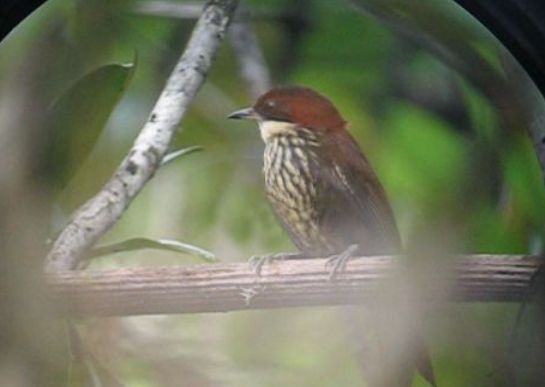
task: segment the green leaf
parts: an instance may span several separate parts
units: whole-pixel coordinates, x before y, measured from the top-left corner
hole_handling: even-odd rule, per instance
[[[112,112],[127,86],[134,72],[136,60],[131,64],[112,64],[103,66],[91,72],[83,77],[73,85],[50,107],[46,120],[46,126],[51,134],[50,142],[45,156],[44,173],[54,187],[61,189],[65,187],[76,171],[88,157]]]
[[[200,146],[191,146],[191,147],[180,149],[176,151],[171,152],[164,156],[163,160],[161,162],[161,166],[163,166],[169,163],[182,156],[184,156],[195,152],[202,151],[204,148]]]
[[[153,239],[140,237],[138,238],[132,238],[116,243],[97,247],[90,251],[86,259],[122,252],[144,249],[156,249],[188,254],[197,256],[208,262],[218,262],[218,260],[213,253],[201,248],[185,243],[173,240],[159,239]]]

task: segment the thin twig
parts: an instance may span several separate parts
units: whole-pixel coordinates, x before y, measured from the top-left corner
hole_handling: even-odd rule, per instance
[[[389,288],[399,286],[402,282],[397,257],[376,256],[350,260],[345,271],[340,273],[331,281],[325,268],[326,259],[315,259],[276,261],[264,267],[261,276],[256,276],[247,263],[197,265],[181,267],[132,268],[113,270],[57,273],[48,277],[51,290],[61,308],[70,316],[94,316],[220,312],[269,308],[348,304],[356,304],[378,295],[374,292],[383,284]],[[430,283],[437,280],[442,284],[442,290],[430,289],[424,293],[432,300],[519,302],[523,298],[533,275],[540,265],[540,260],[534,256],[470,255],[453,257],[451,267],[433,271],[437,278],[430,278]]]
[[[47,271],[58,271],[75,269],[85,253],[108,230],[114,225],[146,183],[155,173],[167,151],[172,138],[186,110],[204,81],[231,19],[237,4],[238,0],[209,0],[206,5],[183,54],[169,78],[146,123],[136,140],[133,146],[112,177],[98,194],[77,210],[73,218],[57,238],[48,257],[46,267]]]

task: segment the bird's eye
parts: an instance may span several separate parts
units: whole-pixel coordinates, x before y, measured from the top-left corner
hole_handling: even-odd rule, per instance
[[[270,108],[274,108],[276,105],[276,104],[273,100],[270,100],[266,101],[266,106]]]

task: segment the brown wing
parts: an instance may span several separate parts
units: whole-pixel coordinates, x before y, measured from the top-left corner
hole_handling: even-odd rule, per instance
[[[345,137],[341,132],[342,136],[334,137],[329,146],[330,154],[320,171],[324,182],[322,193],[325,197],[324,203],[330,202],[322,210],[322,220],[321,227],[326,230],[345,247],[356,242],[359,246],[359,253],[364,254],[401,253],[401,242],[392,211],[383,188],[368,161],[363,155],[355,141],[350,137]],[[415,351],[414,358],[407,359],[420,373],[432,386],[436,386],[431,360],[425,343],[421,337],[421,331],[412,332]],[[412,370],[408,369],[405,376],[401,370],[400,376],[408,378],[406,382],[397,385],[411,385]],[[372,359],[376,354],[366,351],[367,355],[372,357],[364,360]],[[381,358],[380,364],[384,364]]]
[[[356,142],[348,135],[342,133],[331,137],[331,141],[327,145],[324,161],[320,171],[321,181],[323,185],[320,191],[324,198],[319,202],[324,204],[320,211],[320,228],[323,234],[331,238],[330,243],[336,246],[336,250],[341,251],[351,244],[359,244],[359,253],[366,254],[397,253],[401,248],[401,242],[392,211],[383,188],[367,159],[362,154]]]

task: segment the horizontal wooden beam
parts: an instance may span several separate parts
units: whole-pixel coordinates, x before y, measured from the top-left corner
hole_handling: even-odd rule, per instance
[[[54,297],[63,313],[76,317],[97,316],[218,312],[286,307],[352,304],[362,303],[372,292],[373,287],[382,280],[394,279],[388,286],[399,284],[403,270],[399,270],[402,260],[396,257],[374,256],[351,260],[344,272],[338,274],[333,280],[329,280],[324,259],[311,259],[276,261],[264,267],[261,276],[256,276],[247,263],[210,264],[175,267],[130,268],[98,271],[72,271],[48,275],[48,281]],[[453,256],[448,265],[441,265],[441,269],[433,270],[428,282],[439,281],[443,284],[441,295],[428,291],[430,299],[441,297],[449,301],[486,302],[518,302],[525,298],[533,278],[541,263],[537,257],[529,256],[485,255],[469,255],[465,256]]]

